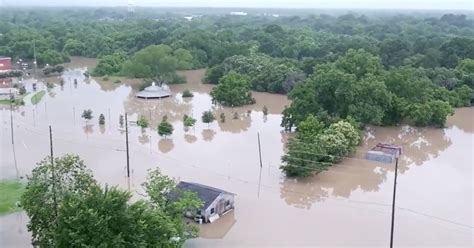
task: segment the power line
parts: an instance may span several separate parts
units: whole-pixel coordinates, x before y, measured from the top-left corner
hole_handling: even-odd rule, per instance
[[[164,154],[153,151],[153,154],[158,155],[163,158],[180,162],[176,165],[180,166],[184,166],[200,170],[206,170],[215,175],[224,178],[230,179],[240,183],[253,185],[258,186],[259,184],[257,183],[216,172],[213,170],[203,167],[198,166],[195,164],[186,163],[181,160],[175,158]],[[396,207],[398,209],[406,211],[440,221],[449,223],[463,227],[470,228],[474,228],[473,226],[471,226],[446,219],[427,214],[406,208]],[[390,206],[390,204],[381,203],[373,202],[360,201],[347,199],[340,199],[333,197],[328,196],[324,198],[327,200],[339,201],[343,201],[347,202],[368,205],[372,205],[384,207]],[[272,189],[298,195],[306,196],[310,195],[308,193],[285,189],[263,184],[259,185],[267,189]],[[56,138],[64,141],[76,144],[83,144],[66,139],[62,138]],[[116,151],[115,149],[100,147],[95,145],[93,146],[101,149],[106,150]],[[26,129],[26,130],[39,135],[45,135],[38,132]],[[147,155],[141,148],[135,151],[137,151]],[[268,167],[276,167],[271,165]],[[91,146],[88,143],[87,146]],[[357,166],[352,168],[358,168]],[[137,144],[131,143],[137,145]]]

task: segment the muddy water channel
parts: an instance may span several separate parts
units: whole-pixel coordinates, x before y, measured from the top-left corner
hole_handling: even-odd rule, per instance
[[[13,110],[14,130],[14,150],[10,134],[10,112],[8,107],[0,107],[1,125],[1,153],[0,162],[1,178],[23,177],[30,172],[37,162],[49,154],[49,141],[48,126],[52,125],[55,155],[74,153],[80,155],[101,183],[119,186],[134,192],[142,192],[141,184],[145,179],[148,169],[158,167],[166,174],[181,180],[198,182],[227,190],[237,194],[235,211],[210,224],[201,226],[200,237],[186,243],[188,247],[262,246],[388,246],[394,166],[363,160],[363,153],[379,142],[395,143],[403,147],[398,184],[394,243],[399,246],[471,246],[473,241],[473,192],[474,108],[457,109],[445,129],[413,128],[406,126],[385,128],[379,127],[368,127],[363,143],[354,156],[316,176],[299,180],[285,178],[279,169],[280,159],[288,136],[280,127],[282,109],[289,103],[285,96],[254,93],[258,104],[239,108],[220,108],[212,105],[209,93],[212,86],[200,84],[205,71],[201,70],[183,72],[187,79],[187,84],[171,86],[173,97],[159,100],[141,100],[134,97],[138,86],[136,81],[122,79],[123,84],[114,84],[113,80],[85,79],[82,74],[85,68],[71,67],[62,77],[64,85],[59,84],[59,78],[41,79],[39,89],[48,92],[37,105],[28,104]],[[26,227],[27,217],[21,212],[0,217],[0,247],[29,247],[29,236]],[[130,126],[130,155],[131,179],[126,178],[125,132],[119,125],[119,115],[128,112],[130,122],[142,115],[151,120],[151,127],[143,130],[134,125]],[[169,138],[162,138],[157,135],[156,125],[166,114],[176,130]],[[209,125],[200,122],[201,112],[212,109],[218,117],[223,112],[226,116],[226,123],[216,122]],[[182,122],[183,114],[191,115],[198,120],[196,127],[185,131]],[[81,118],[82,110],[91,108],[95,117],[88,123]],[[193,98],[183,99],[180,92],[188,87],[194,94]],[[259,160],[257,136],[259,132],[262,149],[262,169]],[[102,113],[105,117],[106,125],[98,126],[98,116]],[[48,91],[43,83],[49,80],[57,85]],[[265,104],[270,113],[265,117],[261,111]],[[31,87],[33,80],[28,80],[27,88]],[[238,118],[232,119],[235,111]]]

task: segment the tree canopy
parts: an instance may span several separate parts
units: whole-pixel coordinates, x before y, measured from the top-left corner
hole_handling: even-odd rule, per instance
[[[144,186],[146,198],[132,202],[130,193],[115,187],[107,187],[103,188],[96,182],[91,173],[80,158],[74,155],[67,155],[55,159],[52,165],[49,157],[39,163],[28,178],[28,182],[24,193],[21,197],[21,204],[30,219],[28,227],[32,234],[32,244],[42,247],[75,247],[79,246],[94,247],[180,247],[185,240],[196,235],[196,228],[185,224],[182,218],[185,211],[191,209],[197,209],[203,205],[194,193],[177,191],[175,180],[161,174],[159,170],[150,171]],[[176,199],[170,201],[169,194],[176,194]]]
[[[187,50],[181,49],[173,50],[170,46],[161,44],[162,45],[152,45],[142,49],[134,54],[131,58],[123,63],[122,68],[122,73],[127,76],[141,78],[149,78],[159,82],[172,82],[177,76],[175,72],[178,69],[190,69],[192,66],[192,56]]]
[[[250,83],[247,77],[245,77],[235,72],[231,72],[223,77],[219,80],[219,84],[213,88],[210,94],[214,103],[218,103],[225,106],[240,106],[255,103],[250,90]]]

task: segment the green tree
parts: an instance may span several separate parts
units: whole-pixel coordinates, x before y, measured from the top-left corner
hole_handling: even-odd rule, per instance
[[[91,120],[93,117],[92,113],[93,115],[93,113],[91,109],[86,109],[88,110],[84,110],[81,116],[83,118],[87,121]]]
[[[355,150],[355,147],[359,144],[360,138],[359,132],[353,125],[346,121],[340,121],[331,125],[325,129],[323,123],[310,114],[305,121],[300,122],[297,128],[298,131],[296,137],[290,140],[287,145],[287,153],[282,158],[283,165],[280,167],[287,176],[293,177],[308,176],[322,172]]]
[[[464,59],[466,60],[462,60],[456,68],[455,73],[457,77],[460,81],[461,83],[466,85],[473,89],[474,89],[474,59]]]
[[[362,49],[357,50],[349,49],[344,56],[339,57],[336,62],[336,66],[341,69],[347,73],[352,74],[359,78],[363,77],[369,74],[375,75],[379,73],[382,67],[379,57],[373,55],[367,52]]]
[[[63,51],[72,56],[80,56],[84,55],[84,50],[86,49],[86,45],[84,43],[74,39],[70,39],[66,40],[63,50]]]
[[[446,102],[438,100],[433,100],[428,103],[429,108],[430,108],[432,113],[430,121],[430,125],[432,125],[438,127],[444,127],[447,119],[447,116],[450,115],[454,114],[454,112],[451,106]]]
[[[192,97],[194,96],[192,92],[188,89],[185,89],[182,93],[182,97],[185,98]]]
[[[215,120],[215,116],[212,112],[212,111],[208,110],[210,111],[204,111],[201,118],[203,123],[207,123],[209,127],[210,122],[211,123]]]
[[[265,116],[268,115],[268,109],[266,105],[264,105],[262,109],[262,111]]]
[[[147,119],[142,115],[141,115],[137,121],[137,125],[141,127],[143,129],[148,127],[149,123]]]
[[[122,69],[123,74],[131,77],[142,78],[150,78],[160,83],[165,81],[172,82],[175,77],[177,76],[175,72],[178,69],[185,69],[180,67],[192,62],[188,61],[190,54],[187,54],[184,50],[179,50],[175,55],[171,47],[161,44],[163,45],[151,45],[137,52],[127,61],[123,64]]]
[[[297,137],[301,140],[307,140],[311,141],[315,139],[319,134],[321,134],[325,127],[324,123],[323,123],[314,116],[311,114],[309,114],[304,121],[300,122],[297,128]]]
[[[47,50],[43,52],[38,54],[37,60],[38,64],[43,65],[50,64],[48,65],[52,66],[63,63],[64,61],[63,55],[59,52],[54,50]]]
[[[193,117],[186,115],[184,115],[183,120],[184,126],[188,128],[194,126],[196,122],[196,118],[195,120]]]
[[[92,75],[95,76],[113,75],[118,73],[121,71],[123,63],[125,62],[126,58],[126,54],[122,52],[114,52],[116,53],[110,55],[106,55],[100,58],[98,63],[96,67],[94,69]]]
[[[160,136],[164,136],[165,138],[173,133],[174,130],[173,125],[166,120],[163,120],[158,126],[158,133]]]
[[[197,228],[193,225],[184,224],[183,215],[186,211],[193,211],[199,209],[203,206],[203,202],[197,197],[196,193],[188,191],[181,191],[176,188],[176,182],[172,179],[162,174],[158,169],[149,171],[146,182],[142,184],[144,187],[149,200],[154,208],[165,212],[162,214],[169,222],[166,229],[174,232],[173,235],[167,235],[164,237],[179,237],[178,246],[182,246],[187,239],[197,237]],[[170,195],[179,196],[173,200],[170,200]],[[173,246],[164,246],[168,248]],[[170,240],[164,240],[168,242]]]
[[[99,125],[104,125],[105,123],[105,116],[102,114],[100,114],[99,119]]]
[[[231,72],[221,78],[218,85],[212,89],[210,94],[214,103],[218,103],[227,106],[240,106],[254,103],[255,101],[252,97],[250,89],[250,84],[247,78],[235,72]]]
[[[30,218],[28,228],[32,232],[33,244],[40,247],[180,247],[189,238],[196,236],[196,227],[184,223],[182,216],[187,211],[194,211],[203,205],[195,193],[178,191],[175,181],[163,175],[157,169],[150,172],[144,185],[147,193],[143,199],[131,203],[131,193],[119,189],[115,187],[102,189],[85,167],[84,163],[76,156],[70,154],[60,158],[56,158],[53,166],[50,162],[50,158],[46,158],[34,169],[21,198],[21,204]]]
[[[32,235],[32,243],[40,247],[57,247],[56,237],[61,231],[58,219],[59,209],[63,206],[66,195],[71,193],[86,194],[90,188],[97,185],[90,171],[86,169],[84,162],[78,156],[72,155],[65,155],[65,156],[54,159],[54,164],[51,164],[51,159],[48,157],[41,161],[33,170],[28,180],[24,193],[21,198],[21,206],[26,212],[30,220],[27,226]]]
[[[124,117],[125,116],[121,115],[119,117],[119,123],[120,127],[123,127],[124,125]]]

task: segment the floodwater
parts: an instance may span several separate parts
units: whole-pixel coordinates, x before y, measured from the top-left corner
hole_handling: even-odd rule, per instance
[[[8,107],[0,107],[1,125],[1,178],[25,177],[38,161],[50,154],[48,126],[52,125],[54,154],[76,153],[83,159],[101,183],[120,186],[135,192],[142,192],[141,184],[145,179],[147,170],[158,167],[166,174],[181,180],[198,182],[236,193],[236,209],[214,223],[200,226],[200,237],[186,242],[187,247],[270,246],[385,246],[389,244],[394,165],[367,161],[363,159],[364,152],[380,141],[394,143],[404,147],[399,166],[394,244],[398,246],[462,246],[469,247],[473,245],[473,192],[474,108],[457,109],[455,115],[449,118],[446,129],[399,127],[368,127],[363,143],[354,156],[316,176],[299,180],[286,178],[278,168],[288,135],[280,126],[282,108],[289,103],[285,96],[254,92],[258,104],[231,109],[213,106],[209,94],[212,86],[201,84],[204,70],[181,72],[187,77],[188,84],[170,86],[174,97],[158,100],[141,100],[134,97],[138,85],[135,80],[122,79],[123,84],[84,78],[82,72],[94,62],[82,60],[80,65],[72,63],[62,77],[64,85],[59,84],[59,79],[47,79],[58,84],[37,104],[14,108],[14,146],[10,134],[10,112]],[[26,229],[27,217],[21,212],[0,217],[0,247],[29,247],[29,235]],[[151,127],[144,130],[131,124],[129,130],[131,179],[126,178],[125,133],[119,125],[119,115],[128,112],[128,119],[133,122],[140,114],[151,120]],[[157,135],[156,126],[165,114],[176,129],[170,137],[162,138]],[[207,126],[200,121],[201,113],[212,109],[218,120]],[[181,120],[185,113],[199,120],[194,128],[185,131]],[[81,119],[82,110],[93,109],[94,117],[89,123]],[[180,93],[188,87],[194,94],[193,98],[183,99]],[[258,146],[258,133],[261,139],[262,163],[260,168]],[[98,117],[102,112],[105,116],[106,125],[98,126]],[[270,114],[263,116],[262,107],[267,106]],[[223,124],[219,121],[220,112],[227,117]],[[33,81],[29,79],[27,89]],[[39,88],[47,90],[41,83]]]

